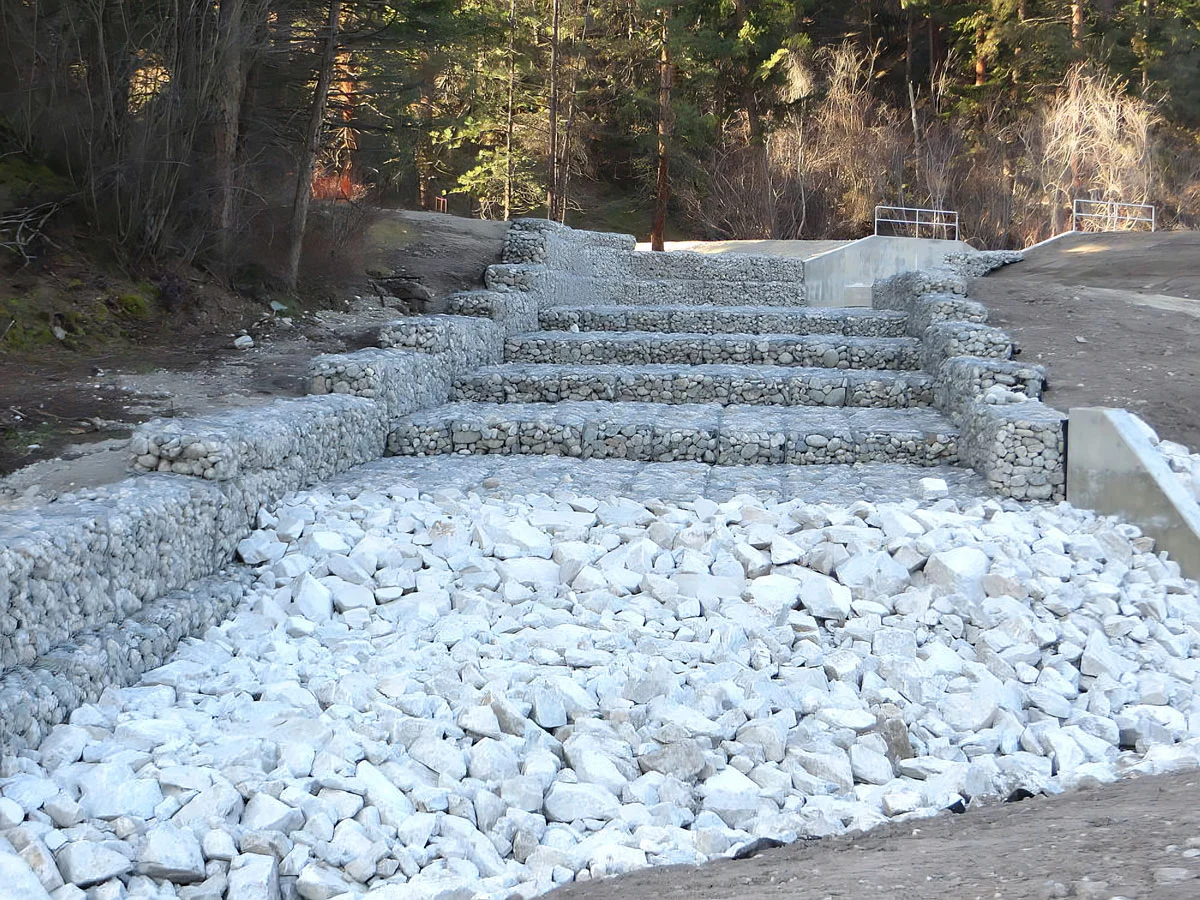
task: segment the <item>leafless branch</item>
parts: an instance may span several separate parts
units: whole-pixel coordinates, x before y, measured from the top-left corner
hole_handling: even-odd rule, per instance
[[[0,247],[9,250],[23,259],[23,265],[27,265],[36,258],[35,249],[38,243],[42,241],[50,242],[44,231],[45,224],[61,207],[61,201],[52,201],[21,209],[12,210],[0,215]]]

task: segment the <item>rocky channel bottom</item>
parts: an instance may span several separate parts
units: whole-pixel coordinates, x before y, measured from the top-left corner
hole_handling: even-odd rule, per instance
[[[563,883],[731,854],[757,838],[817,838],[1024,791],[1059,792],[1089,781],[1195,764],[1200,755],[1200,709],[1195,700],[1200,596],[1136,529],[1075,510],[967,498],[837,506],[749,498],[675,503],[557,493],[485,500],[449,488],[424,494],[380,465],[337,494],[327,488],[288,497],[239,548],[258,576],[234,619],[183,645],[172,662],[74,714],[39,746],[0,763],[0,896],[37,900],[356,898],[394,900],[534,896]]]

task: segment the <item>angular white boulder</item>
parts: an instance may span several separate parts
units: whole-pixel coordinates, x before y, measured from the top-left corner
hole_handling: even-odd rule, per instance
[[[789,570],[800,583],[798,598],[801,606],[817,619],[839,622],[844,621],[849,617],[851,611],[852,595],[850,589],[829,576],[803,568],[794,568]]]
[[[278,831],[286,834],[301,827],[304,823],[304,815],[302,811],[286,804],[266,793],[254,793],[246,804],[241,821],[243,828],[254,831]]]
[[[56,852],[56,860],[59,871],[66,882],[85,888],[128,873],[133,869],[133,863],[128,857],[100,844],[87,841],[77,841],[65,845]]]
[[[168,823],[161,823],[154,826],[147,832],[144,843],[137,859],[137,871],[146,876],[179,884],[189,884],[204,880],[206,876],[205,863],[200,843],[192,831],[176,827]]]
[[[990,564],[988,556],[979,548],[963,546],[936,553],[929,558],[924,569],[926,580],[942,593],[957,593],[973,598],[982,598],[984,593],[982,585],[983,578],[987,574]]]
[[[228,877],[228,897],[240,900],[280,900],[281,896],[278,869],[278,862],[275,857],[261,854],[244,854],[235,858],[230,865]]]
[[[400,827],[410,815],[416,811],[411,800],[373,764],[365,760],[357,764],[356,776],[365,788],[364,793],[367,803],[378,811],[382,823],[394,827]]]
[[[308,572],[297,579],[292,588],[292,601],[297,611],[305,618],[318,623],[329,620],[333,613],[333,595],[329,588],[322,584]]]
[[[621,803],[612,792],[600,785],[594,784],[576,784],[561,782],[556,782],[545,796],[544,807],[547,820],[568,823],[582,819],[592,819],[605,821],[613,819],[620,813]]]

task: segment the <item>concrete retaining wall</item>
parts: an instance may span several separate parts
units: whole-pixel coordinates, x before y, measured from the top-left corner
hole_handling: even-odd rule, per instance
[[[1132,414],[1123,409],[1077,408],[1070,410],[1067,464],[1067,499],[1076,506],[1093,509],[1102,514],[1116,515],[1138,526],[1177,561],[1186,577],[1200,580],[1200,507],[1171,469]]]
[[[871,306],[871,284],[904,272],[941,266],[948,254],[973,252],[969,245],[958,241],[882,236],[867,237],[808,259],[804,262],[808,301],[812,306]]]

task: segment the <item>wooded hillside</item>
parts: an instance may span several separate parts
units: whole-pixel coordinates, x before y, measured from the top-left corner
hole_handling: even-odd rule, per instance
[[[1071,197],[1157,203],[1166,224],[1194,225],[1200,200],[1200,0],[658,0],[0,0],[0,157],[0,241],[22,251],[48,202],[83,209],[90,225],[131,258],[182,257],[221,270],[255,259],[293,282],[310,201],[381,202],[498,218],[547,214],[572,224],[700,238],[850,238],[869,231],[875,203],[960,209],[967,237],[984,247],[1020,246],[1067,227]],[[12,176],[11,161],[57,174],[55,179]]]

